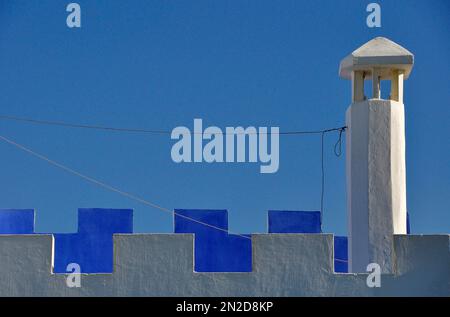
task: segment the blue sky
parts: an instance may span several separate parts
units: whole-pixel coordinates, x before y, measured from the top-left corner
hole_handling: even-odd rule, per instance
[[[370,29],[365,25],[367,1],[136,1],[113,0],[78,1],[82,9],[82,29],[69,29],[66,25],[66,5],[71,1],[0,1],[0,114],[112,126],[172,130],[176,126],[184,125],[192,128],[194,118],[202,118],[205,126],[279,126],[281,130],[316,130],[344,125],[346,107],[350,104],[350,83],[338,77],[339,60],[375,36],[385,36],[400,44],[415,54],[415,65],[411,76],[405,83],[405,99],[407,148],[407,195],[413,233],[448,233],[450,228],[449,198],[450,194],[449,134],[450,104],[450,5],[448,1],[378,1],[382,8],[382,27]],[[0,134],[16,141],[86,174],[168,208],[228,208],[231,231],[244,232],[266,232],[266,214],[269,209],[316,210],[320,209],[320,136],[282,136],[280,140],[280,170],[274,174],[259,174],[259,164],[175,164],[169,155],[173,142],[169,136],[118,133],[33,125],[0,120]],[[78,207],[134,208],[135,232],[172,232],[172,217],[90,184],[34,158],[7,144],[0,143],[1,208],[37,208],[37,231],[58,232],[76,232]],[[332,150],[337,134],[326,136],[326,174],[324,231],[346,235],[345,156],[335,157]]]

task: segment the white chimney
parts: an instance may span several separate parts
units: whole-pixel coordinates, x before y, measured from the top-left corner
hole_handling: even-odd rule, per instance
[[[368,263],[378,263],[384,273],[393,273],[393,234],[406,234],[407,217],[406,202],[405,132],[403,96],[403,80],[409,77],[413,63],[413,55],[401,46],[383,37],[378,37],[363,45],[341,61],[339,73],[342,78],[351,79],[352,89],[352,102],[346,113],[346,124],[348,128],[346,135],[346,150],[347,196],[349,239],[349,272],[366,272]],[[381,99],[380,80],[391,80],[391,91],[388,99]],[[372,80],[372,96],[364,96],[364,80]]]

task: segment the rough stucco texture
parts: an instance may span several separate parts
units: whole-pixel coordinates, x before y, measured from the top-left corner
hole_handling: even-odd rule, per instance
[[[82,274],[80,288],[70,288],[66,286],[66,274],[51,274],[53,235],[0,235],[0,296],[379,296],[450,296],[449,235],[417,236],[403,235],[393,237],[396,262],[396,274],[382,275],[380,288],[370,288],[366,286],[367,274],[333,274],[333,236],[328,234],[262,234],[252,235],[253,271],[241,273],[194,273],[194,238],[192,234],[115,234],[114,239],[114,274]]]
[[[411,235],[396,235],[393,240],[394,264],[395,270],[393,274],[382,274],[380,288],[369,288],[366,284],[367,274],[334,274],[334,260],[338,257],[345,257],[345,253],[334,249],[339,240],[328,234],[251,234],[251,272],[195,272],[195,234],[188,233],[170,234],[113,234],[117,230],[129,230],[120,226],[109,233],[113,236],[113,256],[112,273],[102,274],[81,274],[81,288],[69,288],[66,284],[67,274],[54,274],[52,268],[54,264],[55,237],[50,234],[0,234],[0,296],[376,296],[380,295],[389,296],[450,296],[450,259],[448,235],[415,236]],[[230,257],[240,258],[239,252],[229,252]],[[129,220],[125,210],[125,224]],[[219,210],[219,218],[225,219]],[[90,228],[91,234],[96,228]]]
[[[113,233],[133,233],[133,211],[129,209],[80,208],[78,212],[78,229],[76,233],[54,233],[54,273],[66,273],[67,264],[76,263],[80,265],[82,273],[113,273]],[[174,233],[193,233],[195,238],[195,256],[194,260],[196,272],[252,272],[252,252],[250,235],[228,234],[228,215],[227,210],[191,209],[176,209],[174,216]],[[270,233],[321,233],[320,212],[298,211],[268,211],[268,229]],[[12,209],[0,210],[1,229],[0,234],[34,234],[34,210]],[[335,247],[343,248],[342,243],[337,243]],[[347,272],[339,267],[339,272]],[[342,256],[339,260],[347,260]]]
[[[352,103],[346,112],[346,123],[349,129],[346,133],[347,159],[347,181],[350,264],[350,272],[364,272],[368,263],[375,262],[381,264],[383,272],[390,273],[394,271],[393,256],[393,246],[392,235],[397,234],[407,234],[406,185],[405,146],[404,119],[404,104],[390,100],[370,99],[360,102]]]

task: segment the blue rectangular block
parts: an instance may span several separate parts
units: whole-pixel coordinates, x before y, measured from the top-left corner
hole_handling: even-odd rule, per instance
[[[252,268],[252,253],[251,240],[249,235],[244,236],[228,234],[228,218],[226,210],[198,210],[176,209],[174,217],[174,233],[193,233],[195,236],[194,255],[195,259],[195,272],[251,272]],[[215,228],[196,222],[200,221],[203,223],[214,226]],[[188,217],[197,221],[195,221],[185,218]],[[223,230],[215,229],[218,228]]]
[[[131,233],[133,232],[133,209],[117,209],[95,208],[80,208],[78,211],[78,232],[81,233]]]
[[[348,271],[348,238],[344,236],[334,236],[334,260],[335,272],[343,273],[347,273]]]
[[[192,209],[175,209],[174,222],[174,233],[194,233],[201,234],[199,233],[212,234],[227,234],[228,226],[228,217],[227,210],[214,210]],[[218,230],[204,225],[198,222],[205,223],[221,229],[226,231]],[[194,219],[194,221],[189,219]]]
[[[130,209],[116,209],[86,208],[78,211],[78,233],[64,234],[54,234],[55,240],[55,250],[54,273],[66,273],[67,264],[74,263],[79,264],[82,273],[113,273],[113,233],[133,233],[133,211]]]
[[[227,235],[215,239],[208,236],[195,236],[195,272],[252,272],[252,255],[251,240],[238,235]],[[251,235],[244,235],[250,239]]]
[[[0,209],[0,234],[33,234],[34,232],[35,213],[33,209]]]
[[[408,212],[407,213],[407,234],[410,234],[410,216]]]
[[[348,273],[348,261],[338,259],[334,259],[334,271],[337,273]]]
[[[82,273],[113,273],[113,238],[111,234],[101,234],[97,233],[91,234],[83,234],[75,233],[73,234],[54,234],[55,240],[55,249],[54,272],[57,273],[67,273],[66,269],[68,264],[73,263],[77,263],[80,267]]]
[[[321,219],[319,211],[280,211],[270,210],[268,213],[268,229],[269,233],[321,233]]]
[[[334,236],[334,254],[335,258],[343,259],[344,260],[348,260],[348,238],[345,236]]]

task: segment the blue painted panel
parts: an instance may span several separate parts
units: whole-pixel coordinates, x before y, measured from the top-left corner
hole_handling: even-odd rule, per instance
[[[211,270],[211,272],[252,272],[252,250],[251,235],[237,235],[229,234],[226,239],[222,245],[223,251],[219,253],[224,257],[226,257],[217,262],[223,265],[217,265],[216,270]],[[249,238],[247,239],[241,236]],[[207,268],[204,268],[205,272]]]
[[[80,208],[78,211],[78,233],[84,233],[82,232],[91,233],[133,233],[133,209],[116,209],[94,208]]]
[[[33,209],[0,209],[0,234],[34,234],[34,224],[35,214]]]
[[[113,273],[113,238],[111,234],[81,234],[76,233],[72,234],[54,234],[55,240],[55,250],[54,273],[67,273],[66,268],[69,263],[75,263],[80,264],[81,272],[86,273]]]
[[[348,273],[348,261],[334,258],[334,269],[335,273]]]
[[[408,212],[407,213],[407,234],[410,234],[410,216]]]
[[[195,233],[195,263],[194,267],[196,272],[251,272],[252,268],[252,257],[251,240],[237,235],[205,235]],[[250,235],[245,236],[250,237]]]
[[[334,260],[335,272],[346,273],[348,272],[348,238],[344,236],[334,236]]]
[[[228,219],[227,210],[214,210],[192,209],[175,209],[175,215],[174,219],[175,233],[204,233],[213,234],[217,233],[226,234],[226,232],[211,228],[191,220],[185,218],[183,217],[188,217],[207,224],[220,228],[224,230],[228,230]]]
[[[268,217],[269,233],[321,233],[321,219],[319,211],[280,211],[270,210],[268,213]]]
[[[250,272],[252,269],[252,255],[251,240],[237,235],[228,234],[228,232],[209,227],[183,217],[188,217],[219,228],[226,230],[228,229],[228,219],[226,210],[198,210],[176,209],[174,219],[174,229],[175,233],[195,233],[195,239],[194,253],[195,257],[195,271],[200,272]]]
[[[335,257],[340,259],[347,260],[348,260],[348,238],[345,236],[334,236],[334,253]]]
[[[133,211],[129,209],[104,209],[95,208],[91,209],[79,209],[78,215],[79,233],[63,234],[55,234],[55,254],[54,273],[66,273],[66,268],[69,263],[75,263],[79,264],[83,273],[112,273],[113,269],[113,233],[132,233],[133,221]]]

